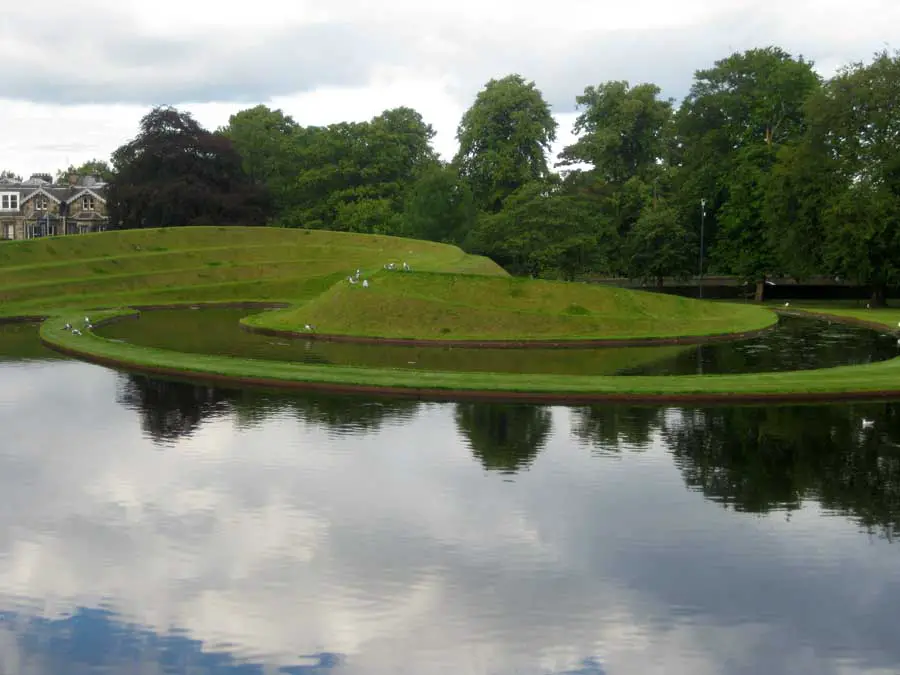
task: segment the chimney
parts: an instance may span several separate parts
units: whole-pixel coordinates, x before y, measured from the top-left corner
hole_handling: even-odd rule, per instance
[[[70,174],[66,177],[67,181],[70,186],[74,186],[77,184],[78,180],[78,176],[74,174]]]

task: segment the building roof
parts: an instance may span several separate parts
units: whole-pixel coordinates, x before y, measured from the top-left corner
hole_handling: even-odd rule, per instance
[[[105,202],[107,184],[92,176],[81,176],[78,181],[73,184],[63,183],[49,183],[41,178],[33,177],[25,181],[18,182],[7,179],[0,179],[0,192],[14,192],[19,194],[20,205],[38,195],[43,195],[58,203],[67,203],[88,193]]]

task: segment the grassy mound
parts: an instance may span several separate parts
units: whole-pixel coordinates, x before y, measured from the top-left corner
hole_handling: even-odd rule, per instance
[[[113,307],[122,305],[206,301],[272,300],[296,302],[315,297],[359,267],[366,272],[382,269],[384,263],[407,261],[417,269],[505,276],[505,272],[489,259],[468,255],[455,246],[383,236],[261,227],[188,227],[125,231],[0,243],[0,316],[47,313],[71,307]]]
[[[302,332],[305,324],[312,324],[319,334],[411,339],[496,340],[574,340],[663,338],[677,336],[700,336],[742,332],[766,328],[778,319],[771,311],[750,305],[704,302],[682,297],[601,286],[506,277],[381,270],[369,280],[369,288],[343,281],[300,307],[263,313],[244,320],[248,326]]]

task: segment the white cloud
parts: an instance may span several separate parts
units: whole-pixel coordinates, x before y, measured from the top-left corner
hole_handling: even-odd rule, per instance
[[[836,0],[727,0],[600,2],[593,0],[562,0],[539,10],[512,0],[439,2],[339,0],[329,3],[258,0],[251,5],[219,3],[212,18],[208,4],[168,0],[149,3],[133,0],[87,0],[76,5],[61,0],[44,0],[39,10],[22,3],[4,9],[0,32],[0,51],[5,73],[0,80],[0,166],[24,173],[50,171],[95,157],[103,158],[137,132],[137,122],[151,104],[170,103],[191,110],[206,126],[219,126],[236,110],[261,102],[282,107],[299,120],[325,123],[370,117],[389,106],[406,105],[419,109],[438,131],[437,146],[446,157],[455,152],[455,130],[462,112],[487,79],[516,71],[537,82],[559,113],[566,113],[585,86],[611,79],[658,82],[666,94],[679,98],[687,91],[693,72],[736,50],[774,44],[815,59],[826,76],[848,61],[865,60],[891,38],[889,27],[900,21],[900,5],[889,0],[864,0],[850,4]],[[93,30],[70,30],[88,17]]]

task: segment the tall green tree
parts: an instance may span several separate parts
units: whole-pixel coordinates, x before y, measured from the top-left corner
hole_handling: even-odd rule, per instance
[[[265,188],[251,182],[243,171],[240,157],[229,139],[204,129],[190,114],[171,107],[156,107],[142,118],[138,135],[113,153],[114,177],[109,186],[108,201],[111,221],[125,228],[161,227],[191,225],[248,225],[263,224],[269,214],[269,200]]]
[[[608,255],[606,221],[596,218],[588,202],[561,190],[558,182],[535,181],[523,186],[508,198],[503,210],[495,214],[485,213],[479,219],[468,245],[469,250],[489,256],[512,273],[572,280],[604,264],[603,256]]]
[[[460,245],[464,243],[475,223],[476,211],[470,187],[467,182],[460,178],[457,171],[450,165],[437,165],[424,171],[408,190],[404,207],[402,235],[410,237]]]
[[[668,135],[672,119],[672,101],[659,99],[660,88],[653,84],[641,84],[631,88],[627,81],[612,81],[596,86],[589,86],[575,101],[581,111],[574,124],[573,131],[580,138],[561,152],[558,167],[584,163],[591,165],[596,177],[608,183],[621,184],[634,176],[650,182],[658,175],[661,160],[666,156]]]
[[[629,277],[653,282],[661,287],[665,276],[688,277],[692,269],[693,258],[687,231],[680,222],[677,210],[668,204],[650,205],[646,206],[629,234],[626,247]]]
[[[549,174],[547,155],[556,136],[557,124],[546,101],[533,82],[527,82],[521,75],[513,74],[498,80],[490,80],[464,115],[457,131],[459,149],[454,161],[460,172],[469,182],[477,205],[480,209],[494,213],[498,212],[508,196],[527,183],[546,178]]]
[[[900,154],[896,151],[900,140],[900,53],[880,52],[869,65],[854,64],[841,71],[809,103],[810,131],[808,141],[820,164],[820,170],[829,179],[829,191],[822,217],[825,235],[825,260],[832,271],[872,287],[872,303],[884,305],[887,287],[900,283]]]
[[[567,187],[589,197],[595,211],[595,219],[602,219],[613,224],[612,240],[605,241],[607,249],[615,249],[615,254],[606,256],[610,264],[607,273],[632,274],[634,270],[631,232],[645,210],[668,183],[667,177],[672,115],[672,102],[659,97],[660,89],[654,84],[642,84],[632,87],[626,81],[612,81],[586,88],[575,100],[580,113],[572,127],[578,141],[562,150],[558,166],[577,166],[566,178]]]
[[[253,183],[267,187],[272,196],[275,208],[279,211],[289,207],[295,199],[296,176],[301,167],[301,145],[305,139],[305,130],[281,110],[273,110],[264,105],[257,106],[240,111],[229,118],[229,124],[218,131],[229,139],[240,156],[243,170]]]
[[[398,234],[402,228],[404,207],[409,188],[422,174],[438,165],[437,155],[431,145],[435,130],[415,111],[407,107],[387,111],[367,122],[341,123],[310,130],[301,152],[301,168],[295,180],[297,202],[284,218],[285,224],[316,228],[389,234]]]
[[[676,116],[675,156],[680,169],[677,189],[683,221],[700,223],[700,200],[707,199],[707,216],[705,221],[714,242],[711,253],[712,265],[722,272],[735,273],[748,280],[757,282],[757,299],[762,300],[765,276],[771,273],[776,260],[767,231],[779,225],[766,220],[765,191],[771,187],[770,175],[774,164],[774,154],[782,145],[803,135],[805,127],[804,102],[821,84],[809,61],[794,57],[776,46],[734,54],[695,74],[694,84]]]

